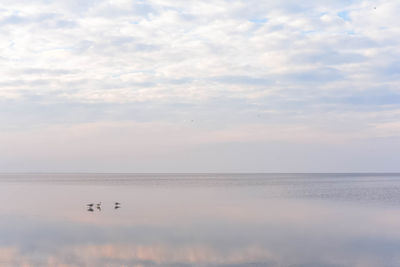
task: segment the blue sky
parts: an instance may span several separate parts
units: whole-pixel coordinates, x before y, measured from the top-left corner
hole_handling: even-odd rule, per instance
[[[396,158],[400,147],[400,22],[398,18],[400,3],[394,0],[370,1],[240,1],[143,0],[89,1],[66,0],[52,1],[4,0],[0,5],[0,171],[82,171],[149,172],[277,171],[281,172],[336,171],[400,171]]]

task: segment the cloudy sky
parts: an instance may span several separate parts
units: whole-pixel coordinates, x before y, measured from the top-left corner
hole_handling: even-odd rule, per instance
[[[400,2],[396,0],[359,1],[345,0],[300,1],[220,0],[55,0],[1,0],[0,8],[0,171],[192,172],[299,172],[400,171],[400,29]]]

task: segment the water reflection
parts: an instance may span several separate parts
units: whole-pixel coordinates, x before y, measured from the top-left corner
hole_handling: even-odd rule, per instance
[[[316,198],[322,185],[315,183],[292,185],[283,180],[281,184],[275,180],[273,187],[265,180],[262,185],[242,186],[178,186],[174,180],[173,185],[113,185],[106,184],[100,185],[43,183],[0,183],[0,203],[16,203],[12,206],[0,206],[0,266],[244,266],[400,266],[400,209],[391,202],[357,201],[352,197],[339,199],[324,197]],[[377,183],[370,177],[364,181],[359,176],[357,182],[349,180],[349,187],[355,188],[355,193],[361,188],[372,189]],[[384,186],[397,187],[400,181],[390,178],[390,182],[381,177],[376,177],[382,182],[378,192],[384,192]],[[45,209],[40,207],[50,199],[52,204]],[[323,183],[335,183],[335,178],[324,179]],[[92,199],[102,199],[102,203],[91,203]],[[304,195],[300,198],[300,188],[306,189]],[[93,216],[98,205],[102,211]],[[81,208],[86,202],[87,212]],[[314,197],[307,197],[308,192],[312,192]],[[335,195],[344,195],[336,190]],[[334,191],[340,186],[332,186]],[[122,202],[125,209],[120,209]]]
[[[94,204],[92,203],[86,205],[87,211],[92,212],[94,211]],[[95,207],[97,211],[101,211],[102,209],[102,203],[100,202],[101,203],[97,203]],[[113,208],[115,209],[119,209],[121,208],[121,204],[119,202],[115,202]]]
[[[96,204],[96,206],[97,210],[100,211],[101,211],[101,203],[102,202]]]

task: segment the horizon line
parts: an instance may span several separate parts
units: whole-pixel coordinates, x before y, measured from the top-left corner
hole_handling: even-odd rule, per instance
[[[102,172],[80,171],[75,171],[77,172],[69,171],[54,172],[42,171],[27,172],[0,172],[0,175],[19,174],[131,174],[140,175],[163,174],[400,174],[400,171],[390,172],[375,172],[377,171],[371,172],[356,171],[348,172]]]

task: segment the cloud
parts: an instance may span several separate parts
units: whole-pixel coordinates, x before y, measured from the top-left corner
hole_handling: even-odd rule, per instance
[[[397,17],[400,7],[399,2],[392,0],[374,2],[358,1],[290,1],[268,2],[238,0],[213,2],[156,0],[130,1],[25,1],[4,1],[0,9],[0,49],[0,96],[2,104],[2,129],[31,128],[38,124],[48,128],[56,124],[116,120],[179,122],[184,117],[201,117],[210,122],[206,127],[215,129],[223,125],[239,129],[251,119],[267,112],[280,120],[280,125],[289,129],[294,119],[299,117],[314,129],[322,127],[320,117],[326,118],[339,133],[343,114],[347,116],[349,122],[369,112],[359,104],[374,105],[374,112],[390,109],[399,110],[397,98],[399,77],[399,42],[400,28]],[[362,124],[361,130],[380,122],[372,118]],[[380,118],[393,123],[394,117],[381,112]],[[270,120],[258,120],[258,124],[268,127]],[[377,88],[382,88],[379,93],[369,94]],[[218,105],[216,99],[226,101]],[[229,119],[229,114],[235,115],[235,119]]]

